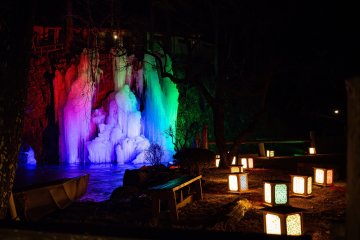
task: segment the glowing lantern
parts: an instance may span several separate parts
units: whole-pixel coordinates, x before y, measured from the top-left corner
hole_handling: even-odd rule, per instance
[[[334,171],[333,169],[321,168],[314,167],[314,184],[324,186],[332,186],[333,184],[333,177]]]
[[[240,192],[248,190],[248,180],[247,173],[243,173],[238,172],[234,173],[229,173],[228,175],[229,191],[234,192]]]
[[[291,195],[295,196],[308,197],[312,195],[312,178],[311,176],[295,175],[291,175]]]
[[[264,232],[267,234],[285,235],[294,236],[298,236],[303,235],[303,219],[302,212],[305,210],[289,206],[277,206],[275,207],[267,207],[263,209],[264,228]]]
[[[289,193],[289,186],[288,188],[289,183],[287,181],[277,180],[265,180],[264,183],[264,191],[263,196],[264,194],[264,199],[263,203],[266,205],[271,206],[284,205],[288,205]]]
[[[316,153],[316,149],[314,147],[310,147],[309,150],[309,154],[311,155],[315,155]]]
[[[248,169],[253,168],[253,158],[241,158],[241,164],[242,164],[244,169]]]
[[[232,165],[236,165],[237,161],[236,160],[236,156],[234,156],[232,160],[231,166]]]
[[[216,155],[215,160],[215,164],[216,168],[218,168],[220,163],[220,155]]]
[[[230,173],[240,173],[238,172],[242,173],[243,171],[243,166],[241,165],[233,165],[231,166],[230,167]]]
[[[266,152],[266,156],[269,157],[274,157],[275,156],[274,151],[275,150],[267,150]]]

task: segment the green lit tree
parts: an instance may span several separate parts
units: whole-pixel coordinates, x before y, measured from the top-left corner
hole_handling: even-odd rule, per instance
[[[183,41],[187,43],[185,53],[180,56],[172,55],[174,69],[174,73],[167,72],[165,68],[159,69],[163,77],[168,77],[179,85],[194,87],[202,96],[211,111],[211,116],[208,120],[212,122],[212,129],[218,151],[224,160],[225,165],[229,164],[232,156],[236,155],[243,141],[252,133],[265,110],[266,97],[273,74],[273,70],[278,61],[274,59],[256,59],[259,54],[257,48],[257,42],[247,38],[247,34],[255,34],[251,28],[254,23],[262,27],[267,26],[263,19],[253,19],[246,19],[248,8],[243,4],[236,1],[200,1],[196,3],[189,1],[174,1],[158,0],[153,2],[153,26],[162,17],[167,24],[166,33],[169,38],[174,30],[170,27],[187,29],[187,33],[183,34]],[[162,66],[162,55],[152,52],[159,62],[158,66]],[[162,46],[165,52],[172,52],[166,43]],[[233,143],[228,153],[227,141],[231,139]],[[236,123],[232,118],[241,120]],[[180,21],[183,25],[178,27]]]

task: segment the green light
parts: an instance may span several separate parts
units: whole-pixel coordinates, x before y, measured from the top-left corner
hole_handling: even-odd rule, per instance
[[[276,184],[275,187],[275,203],[278,204],[286,204],[288,200],[287,195],[287,185],[285,184]]]

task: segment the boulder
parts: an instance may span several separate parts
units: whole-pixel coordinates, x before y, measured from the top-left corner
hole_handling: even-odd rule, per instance
[[[200,174],[206,169],[214,165],[215,159],[215,153],[207,149],[197,148],[187,148],[178,152],[173,156],[176,161],[180,166],[181,168],[191,174],[201,175]]]

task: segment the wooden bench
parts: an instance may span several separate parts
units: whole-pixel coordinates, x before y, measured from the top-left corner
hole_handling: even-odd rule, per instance
[[[152,206],[153,216],[156,220],[160,216],[161,210],[161,201],[167,201],[171,220],[175,222],[179,220],[178,209],[195,200],[203,200],[201,181],[202,176],[200,175],[195,177],[193,176],[183,176],[169,181],[163,184],[159,185],[149,188],[152,200]]]

